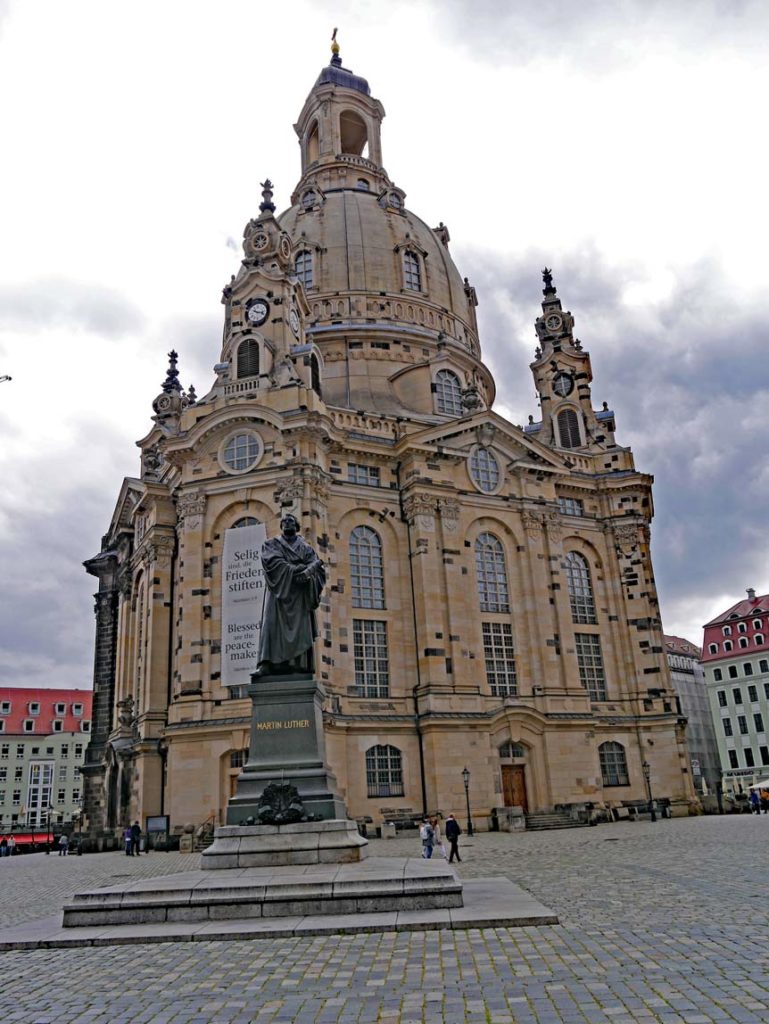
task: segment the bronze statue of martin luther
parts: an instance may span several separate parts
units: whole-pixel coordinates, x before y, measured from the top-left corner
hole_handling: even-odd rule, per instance
[[[318,634],[315,612],[319,605],[322,591],[326,581],[325,568],[312,547],[298,534],[299,522],[293,514],[287,514],[280,520],[281,536],[266,540],[262,545],[261,556],[267,590],[262,624],[259,655],[258,675],[289,674],[312,674],[314,669],[313,660],[313,642]]]

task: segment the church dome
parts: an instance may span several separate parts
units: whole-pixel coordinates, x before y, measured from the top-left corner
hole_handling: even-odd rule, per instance
[[[468,291],[449,253],[445,227],[436,232],[410,210],[391,206],[395,192],[381,196],[356,184],[311,193],[312,201],[303,198],[279,217],[281,227],[293,237],[298,257],[298,269],[303,272],[305,264],[311,274],[304,283],[312,311],[310,323],[322,323],[340,318],[419,328],[451,336],[472,350],[477,348],[472,307]],[[365,171],[359,167],[354,172],[363,182]]]

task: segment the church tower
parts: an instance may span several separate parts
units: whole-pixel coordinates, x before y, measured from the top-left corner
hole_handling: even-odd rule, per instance
[[[257,554],[247,539],[255,527],[275,536],[282,513],[293,512],[328,569],[315,655],[329,761],[350,815],[376,822],[464,810],[464,768],[469,769],[473,819],[479,822],[560,807],[575,815],[645,800],[644,762],[651,764],[655,792],[685,813],[694,794],[686,770],[684,725],[671,691],[650,557],[651,477],[635,471],[631,450],[616,443],[613,411],[591,407],[591,365],[547,271],[533,372],[542,415],[522,429],[494,412],[495,383],[481,356],[474,289],[453,264],[447,225],[428,226],[408,205],[406,192],[385,171],[381,142],[382,107],[365,80],[343,66],[336,44],[296,120],[302,169],[288,209],[276,215],[273,184],[266,178],[258,211],[245,227],[242,260],[223,292],[224,330],[209,390],[201,396],[181,386],[176,352],[153,408],[136,477],[126,478],[99,553],[85,565],[98,580],[94,723],[86,764],[86,812],[92,832],[116,833],[127,821],[168,814],[173,829],[222,821],[249,743],[250,702],[226,670],[230,650],[247,663],[252,642],[233,624],[225,590],[232,556],[249,579]]]

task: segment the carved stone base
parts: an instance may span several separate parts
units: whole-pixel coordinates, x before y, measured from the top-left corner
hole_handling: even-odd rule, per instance
[[[251,735],[249,759],[237,781],[236,793],[230,800],[227,813],[227,825],[241,824],[251,817],[256,822],[263,792],[270,783],[289,783],[296,787],[307,815],[310,820],[347,818],[346,808],[337,793],[335,778],[326,765],[322,710],[324,692],[317,680],[305,675],[276,675],[272,676],[254,676],[249,691],[252,701]]]
[[[260,825],[248,826],[224,826],[216,829],[214,843],[201,854],[201,870],[207,870],[316,864],[338,864],[359,862],[367,856],[367,840],[360,836],[355,823],[347,820],[326,820],[314,822],[302,822],[279,826]]]

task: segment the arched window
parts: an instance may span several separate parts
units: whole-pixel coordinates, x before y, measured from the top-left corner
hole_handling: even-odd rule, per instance
[[[739,637],[739,648],[747,648],[749,644],[748,638],[743,636]]]
[[[237,352],[237,378],[242,378],[256,376],[259,374],[259,344],[253,339],[246,339],[239,346]]]
[[[729,625],[725,625],[727,626],[722,627],[722,634],[725,636],[731,636],[732,634],[732,627]]]
[[[318,159],[319,155],[319,135],[318,122],[314,121],[307,137],[306,152],[307,164],[312,163]]]
[[[758,646],[763,645],[764,641],[764,635],[757,633],[754,637],[754,643]]]
[[[509,613],[510,609],[504,552],[501,542],[492,533],[481,533],[475,543],[476,570],[481,612],[502,613]]]
[[[364,191],[370,191],[370,184],[368,180],[360,177],[357,181],[357,189]]]
[[[418,255],[412,251],[408,250],[404,252],[403,260],[404,280],[405,288],[410,290],[421,291],[421,270]]]
[[[340,137],[342,153],[365,157],[367,153],[367,146],[368,142],[366,125],[363,119],[354,111],[343,111],[340,116]]]
[[[232,529],[254,526],[259,524],[259,520],[254,517],[247,516],[239,519],[232,524]]]
[[[353,529],[350,536],[350,571],[353,608],[385,609],[383,560],[381,540],[374,530],[366,526],[360,526]]]
[[[594,597],[588,563],[585,557],[576,551],[570,551],[566,556],[565,563],[567,582],[572,617],[574,622],[580,624],[594,624],[597,622]]]
[[[306,210],[312,209],[316,201],[316,195],[312,190],[308,190],[302,195],[301,204],[303,209]]]
[[[629,785],[626,755],[624,747],[616,742],[605,742],[599,746],[599,755],[603,786],[625,786]]]
[[[320,362],[316,353],[312,353],[310,357],[311,383],[312,388],[318,395],[322,397],[320,366]]]
[[[303,285],[305,289],[310,289],[313,285],[313,264],[311,251],[303,250],[297,253],[295,261],[295,268],[296,276]]]
[[[754,629],[761,629],[762,627],[762,620],[760,619],[754,619],[752,624]]]
[[[436,375],[434,387],[437,412],[459,417],[462,413],[462,391],[459,379],[451,370],[441,369]]]
[[[581,440],[577,413],[572,409],[564,409],[557,416],[560,446],[564,448],[575,448],[581,446]]]
[[[725,640],[723,644],[723,648],[725,652],[730,651],[733,649],[733,642],[730,640]]]
[[[377,745],[366,751],[365,756],[368,797],[391,797],[404,795],[403,783],[402,756],[400,750],[390,745]]]
[[[709,644],[709,653],[712,654],[717,654],[718,652],[718,645],[714,643],[710,643],[712,644]]]

